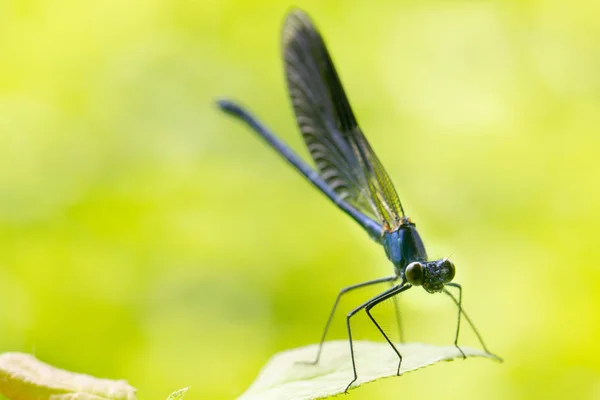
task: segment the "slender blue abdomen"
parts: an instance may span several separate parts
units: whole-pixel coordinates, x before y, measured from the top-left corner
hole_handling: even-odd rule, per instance
[[[419,234],[413,223],[401,225],[396,231],[384,233],[383,244],[387,257],[394,265],[397,274],[404,278],[404,271],[407,265],[414,261],[427,261],[427,254]]]

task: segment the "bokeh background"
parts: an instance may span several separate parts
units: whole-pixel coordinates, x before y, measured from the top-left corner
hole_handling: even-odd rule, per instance
[[[336,292],[344,286],[392,273],[382,249],[246,129],[214,108],[214,99],[227,95],[248,105],[302,155],[307,156],[289,106],[282,73],[279,37],[284,14],[294,5],[308,10],[325,36],[358,119],[396,185],[404,205],[418,225],[431,257],[451,256],[458,268],[456,280],[465,286],[464,304],[491,349],[506,359],[504,365],[478,359],[443,364],[355,389],[348,398],[436,398],[465,399],[600,398],[599,230],[600,226],[600,3],[593,1],[296,1],[108,1],[104,2],[1,0],[0,11],[0,351],[27,351],[59,367],[109,378],[125,378],[139,390],[139,399],[161,399],[179,387],[192,386],[188,399],[232,399],[244,391],[272,353],[317,342]],[[447,298],[412,289],[400,301],[407,340],[450,345],[454,336],[455,309]],[[362,313],[356,321],[357,338],[381,340]],[[351,295],[341,306],[346,311],[378,289]],[[393,331],[393,306],[385,303],[377,313]],[[330,338],[345,338],[341,311]],[[461,342],[475,347],[478,343],[465,325]]]

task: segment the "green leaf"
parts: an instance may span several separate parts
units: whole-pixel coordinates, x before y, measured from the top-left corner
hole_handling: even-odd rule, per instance
[[[136,400],[136,389],[127,384],[124,380],[99,379],[91,376],[62,370],[49,365],[38,360],[32,355],[20,353],[5,353],[0,356],[0,393],[10,400]]]
[[[181,389],[180,389],[170,394],[167,400],[182,400],[185,396],[186,393],[189,388],[190,387],[186,387]]]
[[[342,393],[353,378],[348,341],[342,340],[325,343],[319,364],[315,365],[303,363],[314,360],[317,353],[317,345],[312,345],[279,353],[273,356],[247,391],[238,398],[238,400],[268,400],[273,399],[282,400],[286,399],[305,400],[319,399]],[[398,358],[389,344],[364,341],[354,341],[354,345],[358,378],[349,390],[362,384],[386,377],[396,376],[398,362]],[[400,374],[411,371],[442,361],[447,361],[463,357],[455,346],[443,347],[417,343],[395,344],[403,357]],[[467,356],[478,356],[501,360],[495,356],[480,350],[462,347],[461,348]]]

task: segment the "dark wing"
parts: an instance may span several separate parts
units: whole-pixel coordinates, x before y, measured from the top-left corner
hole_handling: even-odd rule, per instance
[[[299,127],[309,151],[323,179],[339,196],[361,211],[377,219],[387,230],[395,230],[400,224],[404,214],[400,201],[391,181],[359,127],[351,108],[322,37],[309,18],[303,11],[295,10],[288,15],[283,28],[283,50],[288,88]]]

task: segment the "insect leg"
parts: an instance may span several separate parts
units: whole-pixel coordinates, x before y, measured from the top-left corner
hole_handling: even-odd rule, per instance
[[[457,288],[459,291],[459,297],[458,301],[446,288],[444,291],[453,301],[457,305],[458,309],[458,320],[456,333],[454,345],[461,351],[462,356],[466,356],[464,354],[458,345],[458,340],[460,325],[460,318],[461,314],[463,315],[473,330],[477,337],[481,345],[486,352],[493,355],[500,361],[503,360],[489,351],[482,338],[480,334],[466,312],[464,310],[462,307],[462,289],[461,285],[451,282],[453,283],[447,283],[446,286],[451,286]]]
[[[367,314],[372,321],[380,332],[384,337],[398,356],[399,360],[397,371],[397,375],[400,375],[400,369],[402,361],[402,356],[393,343],[386,334],[379,324],[372,315],[370,311],[373,307],[391,297],[396,300],[396,295],[413,287],[409,284],[406,285],[401,285],[393,287],[392,289],[383,293],[370,301],[365,310]]]
[[[350,387],[357,379],[356,365],[355,360],[351,329],[350,318],[356,314],[356,313],[364,308],[371,306],[372,303],[378,304],[377,303],[411,287],[411,285],[399,285],[391,288],[376,296],[352,310],[347,316],[346,319],[348,334],[352,364],[353,372],[353,379],[347,386],[345,390],[346,394]],[[377,323],[375,323],[386,339],[395,349],[397,354],[401,357],[399,353],[395,348],[389,339],[381,329]]]
[[[318,363],[322,350],[323,345],[331,323],[339,302],[342,296],[347,293],[355,289],[356,289],[371,285],[386,282],[392,282],[398,279],[398,276],[392,276],[390,277],[386,277],[364,282],[343,288],[338,294],[335,301],[325,326],[319,345],[317,353],[315,360],[310,362],[305,362],[313,365]]]
[[[399,341],[404,344],[404,334],[402,326],[401,315],[398,300],[398,298],[394,296],[395,297],[392,297],[394,304],[395,312],[397,321],[397,325],[399,337]],[[393,281],[392,283],[392,287],[394,285]]]

